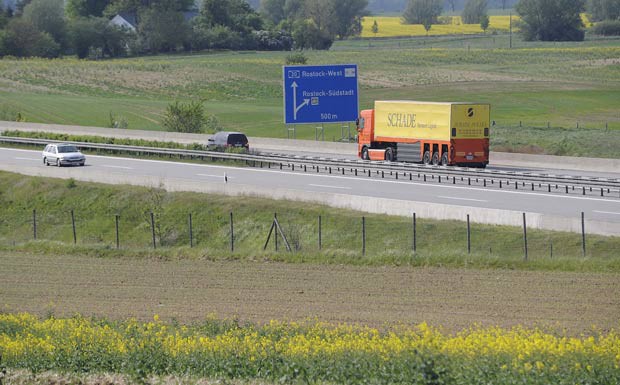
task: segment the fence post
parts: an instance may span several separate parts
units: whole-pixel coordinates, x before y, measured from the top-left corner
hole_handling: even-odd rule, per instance
[[[151,210],[150,215],[151,221],[152,237],[152,241],[153,247],[155,250],[156,246],[156,242],[155,229],[154,214]]]
[[[552,260],[553,256],[553,241],[551,238],[550,243],[550,257]]]
[[[74,211],[72,208],[71,213],[72,226],[73,234],[74,244],[78,243],[77,242],[76,232],[75,219],[74,215]]]
[[[471,252],[471,240],[470,221],[470,216],[471,215],[467,214],[467,244],[468,254],[472,253]]]
[[[234,228],[233,217],[233,213],[231,210],[230,215],[230,242],[231,252],[234,252]]]
[[[318,220],[318,242],[319,250],[323,249],[322,248],[322,220],[321,215],[319,215]]]
[[[36,209],[33,209],[33,232],[34,240],[37,240],[37,230],[36,213]]]
[[[189,230],[189,234],[190,248],[193,248],[193,230],[192,217],[192,213],[189,213],[189,224],[188,222]]]
[[[416,253],[417,249],[417,237],[416,214],[414,211],[413,216],[413,243],[412,245],[414,254]]]
[[[526,219],[526,215],[527,214],[523,213],[523,224],[524,244],[524,258],[526,262],[528,259],[528,251],[527,234]]]
[[[585,226],[585,219],[584,212],[581,212],[581,219],[582,239],[582,247],[583,257],[586,257],[586,245]]]
[[[116,248],[118,249],[120,248],[119,229],[119,220],[120,216],[119,214],[115,214],[115,220],[116,238]]]
[[[362,255],[365,256],[366,248],[366,233],[365,218],[363,215],[362,220]]]
[[[276,228],[274,240],[275,242],[275,251],[278,252],[278,233],[277,228]],[[274,224],[277,220],[277,213],[274,213]]]

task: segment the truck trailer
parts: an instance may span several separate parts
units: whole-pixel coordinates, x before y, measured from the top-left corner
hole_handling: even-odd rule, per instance
[[[489,162],[489,141],[490,105],[474,103],[446,103],[407,101],[375,101],[374,109],[362,110],[357,122],[358,140],[358,157],[367,160],[381,160],[405,162],[414,162],[437,165],[454,165],[485,168]]]

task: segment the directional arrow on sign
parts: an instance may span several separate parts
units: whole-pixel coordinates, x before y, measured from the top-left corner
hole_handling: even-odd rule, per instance
[[[307,105],[309,105],[310,99],[304,99],[304,100],[298,107],[296,101],[297,97],[296,97],[298,85],[294,80],[291,86],[293,89],[293,95],[294,115],[294,120],[297,120],[297,112],[303,107]]]

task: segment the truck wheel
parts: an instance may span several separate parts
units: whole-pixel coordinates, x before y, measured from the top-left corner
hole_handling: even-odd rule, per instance
[[[431,161],[431,156],[429,151],[425,151],[423,155],[423,162],[425,165],[429,165]]]
[[[439,165],[439,154],[438,152],[434,152],[432,156],[432,164],[435,166]]]
[[[444,152],[441,157],[441,165],[443,166],[447,166],[448,164],[448,153],[446,152]]]
[[[364,160],[369,160],[369,154],[368,149],[367,147],[363,147],[362,152],[362,156],[360,157]]]
[[[394,152],[392,148],[387,148],[385,152],[385,160],[389,161],[390,162],[394,161]]]

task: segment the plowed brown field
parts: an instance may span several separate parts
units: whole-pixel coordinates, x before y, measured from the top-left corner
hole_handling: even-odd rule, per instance
[[[13,312],[26,311],[41,315],[70,316],[77,313],[115,319],[136,318],[146,320],[157,314],[164,320],[175,319],[182,323],[199,321],[210,315],[262,323],[272,319],[298,321],[310,318],[333,323],[344,322],[379,326],[396,323],[413,324],[423,322],[444,327],[446,331],[456,331],[474,324],[508,327],[516,325],[562,328],[573,334],[591,330],[592,325],[604,330],[620,326],[620,275],[615,274],[395,267],[360,267],[332,265],[287,264],[268,262],[216,262],[201,260],[106,259],[70,256],[50,256],[2,252],[0,256],[0,310]]]

